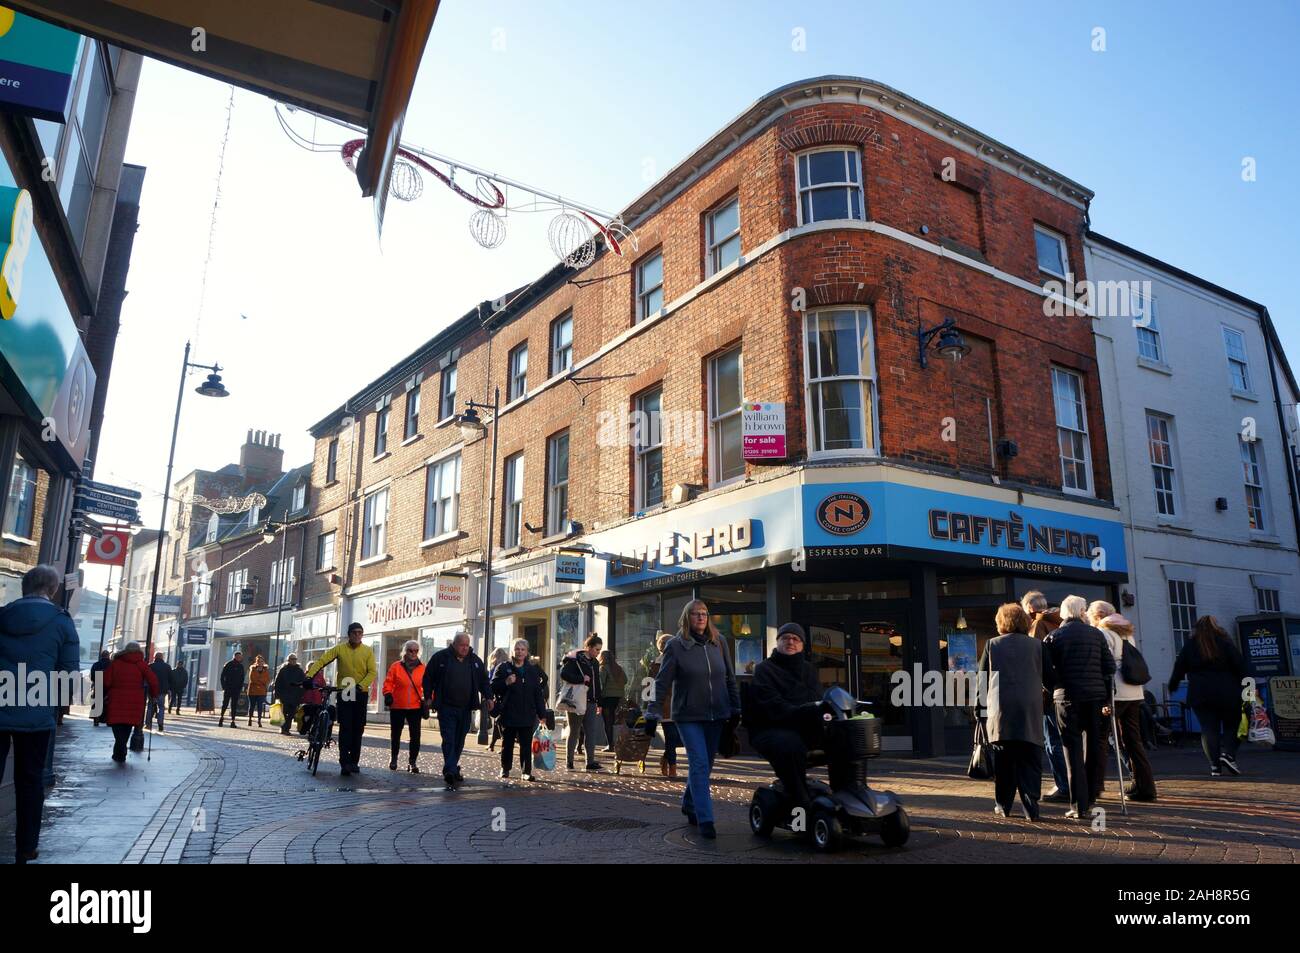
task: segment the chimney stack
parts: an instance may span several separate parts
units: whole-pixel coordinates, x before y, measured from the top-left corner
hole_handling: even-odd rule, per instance
[[[249,429],[246,442],[240,450],[239,468],[246,485],[258,484],[279,476],[283,473],[283,451],[280,446],[280,434],[271,435],[268,431]]]

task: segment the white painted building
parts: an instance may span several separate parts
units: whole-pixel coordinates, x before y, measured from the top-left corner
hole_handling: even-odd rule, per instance
[[[1176,654],[1197,616],[1211,613],[1236,638],[1236,618],[1271,611],[1300,613],[1300,556],[1297,552],[1296,461],[1297,431],[1297,386],[1264,307],[1098,234],[1090,232],[1085,243],[1087,274],[1093,285],[1094,325],[1115,499],[1125,518],[1130,583],[1120,588],[1136,602],[1119,610],[1135,622],[1139,643],[1154,675],[1149,690],[1162,699]],[[1150,309],[1140,299],[1149,293]]]

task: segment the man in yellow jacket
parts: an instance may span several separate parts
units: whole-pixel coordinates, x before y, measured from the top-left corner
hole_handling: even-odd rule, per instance
[[[338,697],[337,708],[339,732],[339,757],[342,776],[360,772],[361,744],[366,722],[369,690],[377,675],[377,666],[372,650],[362,643],[364,632],[362,625],[354,622],[348,627],[347,640],[329,649],[311,665],[305,677],[309,681],[330,662],[337,662],[335,684],[343,690]]]

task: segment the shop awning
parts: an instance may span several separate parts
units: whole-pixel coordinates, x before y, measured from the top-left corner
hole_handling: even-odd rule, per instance
[[[440,0],[128,0],[5,0],[5,5],[88,36],[287,102],[365,127],[368,145],[358,163],[357,174],[363,195],[383,197],[416,74]]]

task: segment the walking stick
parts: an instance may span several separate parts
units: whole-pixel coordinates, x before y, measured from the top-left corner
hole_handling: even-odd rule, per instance
[[[1110,706],[1113,737],[1114,737],[1119,779],[1119,788],[1122,813],[1127,817],[1127,810],[1124,783],[1123,756],[1121,751],[1120,736],[1117,725],[1116,710],[1114,691],[1112,686]]]

